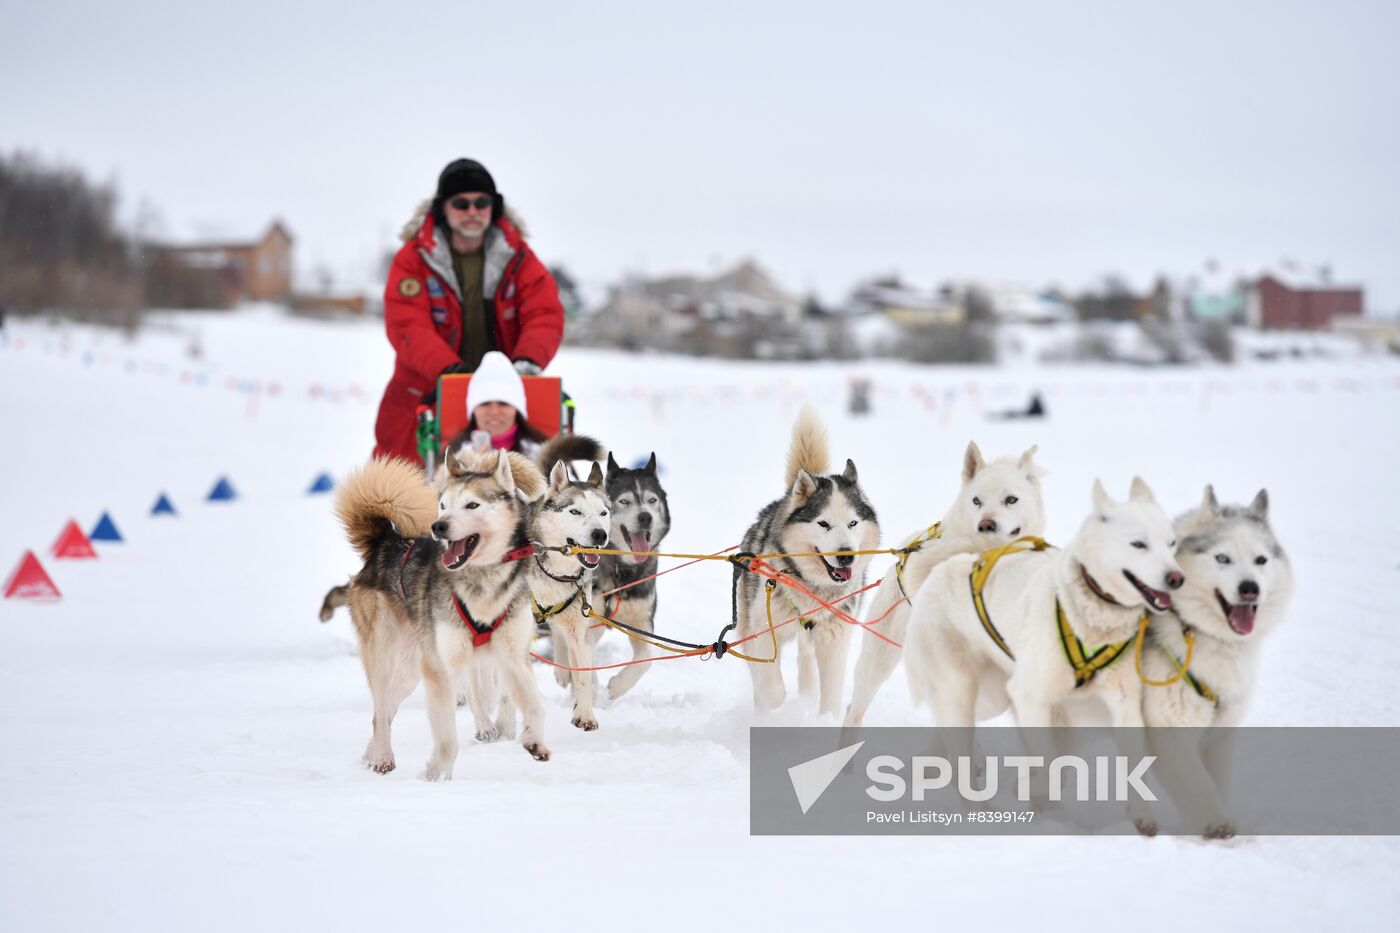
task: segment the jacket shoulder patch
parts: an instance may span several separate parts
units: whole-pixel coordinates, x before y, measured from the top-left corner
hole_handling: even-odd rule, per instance
[[[415,297],[422,291],[422,285],[417,279],[410,277],[406,277],[401,279],[398,285],[399,295],[410,298]]]

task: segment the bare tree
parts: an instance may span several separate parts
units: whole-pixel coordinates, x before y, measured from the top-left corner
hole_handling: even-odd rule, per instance
[[[94,319],[108,319],[123,325],[142,302],[140,274],[130,242],[117,230],[114,220],[116,194],[112,185],[92,185],[75,169],[46,165],[30,154],[18,153],[11,157],[0,156],[0,304],[17,311],[59,310]]]

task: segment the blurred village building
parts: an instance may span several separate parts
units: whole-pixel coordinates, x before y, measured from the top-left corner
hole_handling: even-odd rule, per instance
[[[261,234],[242,238],[194,239],[173,243],[145,244],[146,267],[145,278],[147,302],[156,307],[188,307],[228,309],[242,302],[261,301],[281,303],[297,311],[315,314],[346,312],[365,314],[366,302],[362,294],[335,294],[329,274],[312,292],[293,289],[293,237],[282,220],[273,220]]]
[[[1293,269],[1277,274],[1266,274],[1253,283],[1246,296],[1244,306],[1245,321],[1251,326],[1268,329],[1327,329],[1347,318],[1359,317],[1364,312],[1364,290],[1359,286],[1345,286],[1332,283],[1330,270],[1324,267],[1310,276]]]
[[[596,311],[571,321],[571,340],[593,344],[735,358],[836,359],[891,357],[920,362],[986,362],[1027,355],[1046,360],[1104,360],[1149,365],[1189,363],[1209,358],[1229,362],[1234,356],[1232,332],[1242,328],[1264,331],[1362,331],[1364,295],[1362,288],[1335,285],[1325,267],[1308,277],[1290,262],[1259,275],[1228,273],[1213,259],[1183,278],[1159,277],[1148,291],[1136,290],[1124,277],[1111,275],[1072,298],[1058,289],[962,280],[924,288],[892,275],[877,276],[858,283],[841,303],[826,307],[814,297],[801,300],[785,290],[755,263],[747,260],[715,276],[678,275],[651,279],[633,276],[610,289],[607,301]]]
[[[292,297],[292,236],[280,220],[274,220],[259,237],[176,243],[145,244],[147,261],[146,284],[148,302],[154,306],[228,308],[242,301],[290,301]]]
[[[1267,330],[1323,330],[1349,326],[1365,312],[1364,288],[1357,285],[1340,285],[1332,281],[1331,271],[1326,265],[1307,271],[1297,262],[1286,260],[1275,270],[1268,270],[1257,276],[1225,275],[1215,261],[1207,261],[1200,272],[1173,284],[1170,305],[1172,319],[1244,326]]]
[[[586,338],[592,342],[634,349],[644,348],[725,356],[771,356],[772,343],[784,343],[803,320],[803,302],[782,289],[756,263],[746,259],[730,269],[712,276],[676,275],[650,279],[633,275],[610,289],[607,300],[587,319]]]
[[[968,310],[952,288],[924,290],[904,283],[896,276],[878,278],[861,284],[853,290],[846,303],[845,313],[857,315],[881,314],[895,324],[907,327],[945,327],[962,325],[968,318]]]

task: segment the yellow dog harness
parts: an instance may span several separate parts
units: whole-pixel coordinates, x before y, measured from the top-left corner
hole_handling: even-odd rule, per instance
[[[993,568],[1002,557],[1014,553],[1043,551],[1050,547],[1042,538],[1026,535],[1001,547],[984,552],[974,563],[969,579],[972,600],[982,626],[992,640],[1010,659],[1014,660],[1014,654],[992,621],[985,605],[983,591]],[[1121,642],[1106,644],[1092,652],[1087,652],[1082,641],[1077,637],[1057,598],[1055,608],[1057,625],[1063,650],[1075,674],[1075,688],[1080,687],[1092,680],[1095,675],[1118,660],[1133,641],[1131,637]]]
[[[925,544],[942,537],[941,522],[936,522],[902,549],[895,565],[897,583],[906,602],[912,602],[908,596],[904,570],[910,556],[921,549]]]

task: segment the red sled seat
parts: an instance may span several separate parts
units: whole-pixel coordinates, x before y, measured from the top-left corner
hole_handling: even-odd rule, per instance
[[[561,426],[570,423],[563,410],[563,398],[560,378],[552,376],[527,376],[522,379],[525,389],[527,410],[524,414],[527,421],[548,438],[560,433]],[[437,397],[436,423],[440,443],[454,437],[467,426],[468,419],[466,404],[467,390],[472,376],[468,374],[453,374],[441,377]]]

